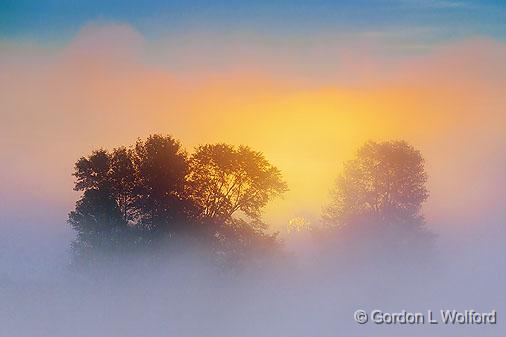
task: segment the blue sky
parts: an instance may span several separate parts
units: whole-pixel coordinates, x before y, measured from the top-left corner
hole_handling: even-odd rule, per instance
[[[119,22],[131,25],[147,37],[183,31],[245,31],[263,34],[311,34],[316,32],[335,33],[354,33],[371,32],[379,35],[397,33],[409,34],[412,30],[416,38],[439,40],[457,39],[472,36],[488,36],[503,40],[506,36],[506,2],[498,0],[472,1],[468,0],[377,0],[333,1],[327,0],[305,1],[298,0],[286,1],[206,1],[198,0],[176,1],[112,1],[54,0],[50,1],[0,0],[0,39],[16,39],[65,40],[74,35],[86,22]]]

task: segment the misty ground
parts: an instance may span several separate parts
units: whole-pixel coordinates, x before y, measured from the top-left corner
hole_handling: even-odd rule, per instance
[[[93,268],[78,272],[69,268],[68,243],[71,238],[70,231],[56,235],[30,226],[6,228],[0,242],[0,336],[108,336],[264,336],[503,336],[502,314],[506,308],[506,296],[504,290],[506,265],[500,221],[482,226],[491,230],[482,234],[464,234],[454,237],[438,235],[437,252],[429,263],[420,264],[410,257],[398,255],[388,258],[375,256],[354,258],[351,252],[334,251],[335,258],[308,235],[300,233],[285,238],[284,255],[258,267],[227,271],[206,262],[200,255],[187,252],[172,255],[162,260],[144,256],[128,257],[123,261],[109,261]],[[397,312],[402,310],[419,311],[448,309],[485,311],[498,310],[497,325],[423,325],[419,326],[360,324],[353,322],[353,312],[358,309]]]

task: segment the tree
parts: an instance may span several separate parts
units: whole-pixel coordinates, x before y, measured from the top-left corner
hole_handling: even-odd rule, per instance
[[[177,140],[169,136],[151,135],[144,141],[139,139],[132,151],[132,156],[136,175],[134,193],[134,203],[140,225],[151,231],[160,229],[169,232],[173,232],[185,222],[186,214],[188,208],[184,199],[185,178],[188,172],[187,154]]]
[[[113,150],[110,156],[110,171],[111,191],[113,196],[117,202],[118,206],[121,211],[122,217],[125,222],[135,221],[136,212],[134,203],[135,199],[134,194],[137,182],[136,177],[136,171],[133,160],[132,152],[133,151],[124,147],[120,147]]]
[[[130,243],[146,243],[169,236],[188,223],[185,212],[189,209],[183,199],[185,177],[188,172],[187,157],[179,142],[169,136],[152,135],[144,141],[138,140],[134,147],[129,148],[121,147],[115,149],[111,152],[101,149],[94,151],[89,156],[80,158],[76,163],[73,174],[76,178],[75,191],[83,191],[83,195],[76,204],[76,209],[69,214],[69,222],[78,235],[72,247],[77,256],[89,251],[101,251],[130,246]],[[165,234],[154,235],[160,231]]]
[[[382,245],[380,238],[388,238],[387,245],[394,245],[407,246],[426,241],[430,235],[425,229],[425,224],[421,209],[423,203],[428,197],[428,191],[426,187],[427,175],[424,165],[424,160],[420,152],[404,141],[388,141],[379,143],[375,142],[368,142],[358,150],[356,157],[345,164],[343,173],[338,178],[332,194],[332,201],[325,211],[324,216],[325,223],[330,227],[338,230],[342,237],[368,237]]]
[[[73,251],[76,257],[86,255],[94,251],[104,252],[113,250],[120,245],[119,240],[123,236],[122,232],[128,229],[126,220],[122,215],[122,211],[119,206],[115,192],[118,188],[111,178],[115,175],[113,162],[109,153],[102,149],[93,152],[90,156],[80,158],[75,165],[75,170],[73,175],[77,178],[74,189],[78,191],[84,191],[83,196],[77,201],[75,210],[70,213],[68,221],[77,234],[77,238],[73,243]]]
[[[217,241],[219,254],[223,256],[228,264],[234,264],[248,257],[258,256],[259,246],[265,252],[276,246],[276,234],[269,235],[265,233],[266,226],[261,219],[261,209],[273,198],[279,196],[287,190],[287,185],[282,179],[280,171],[266,160],[262,153],[254,151],[245,146],[236,147],[226,144],[200,145],[190,159],[190,170],[187,180],[187,195],[197,208],[199,220]]]
[[[79,191],[99,190],[106,194],[112,199],[116,200],[118,206],[121,210],[124,221],[131,220],[132,197],[136,182],[136,176],[135,169],[132,158],[132,151],[122,147],[113,150],[111,154],[108,151],[101,149],[93,151],[91,155],[87,157],[82,157],[76,162],[73,175],[76,179],[74,190]]]
[[[169,136],[153,135],[144,140],[139,139],[134,146],[114,148],[111,152],[100,149],[76,162],[73,174],[76,178],[74,190],[84,192],[69,216],[69,222],[78,235],[73,245],[77,256],[89,251],[146,246],[158,243],[155,247],[161,247],[160,243],[190,242],[211,243],[211,247],[227,247],[227,258],[246,254],[247,249],[252,251],[262,246],[267,247],[277,238],[264,232],[266,227],[261,220],[261,210],[270,199],[283,193],[287,188],[278,169],[271,165],[262,154],[243,146],[237,148],[223,144],[200,146],[189,159],[180,142]]]
[[[232,223],[236,214],[240,213],[250,224],[255,225],[261,223],[261,209],[273,198],[287,191],[287,185],[282,179],[280,171],[266,160],[262,153],[254,151],[245,146],[234,147],[226,144],[209,145],[199,146],[190,161],[190,172],[188,176],[188,194],[198,207],[202,218],[216,220],[223,223]]]
[[[73,243],[73,250],[76,256],[82,256],[94,251],[99,251],[104,253],[118,248],[121,244],[121,238],[127,229],[127,224],[122,220],[121,211],[118,207],[115,200],[108,194],[103,191],[95,189],[90,189],[85,192],[83,196],[76,204],[76,209],[69,214],[69,222],[77,234],[77,238]]]
[[[111,162],[109,153],[106,150],[101,149],[93,151],[91,155],[87,157],[82,157],[76,162],[73,175],[76,179],[74,190],[79,191],[84,191],[92,189],[101,190],[110,189],[110,184],[109,175],[111,167]]]

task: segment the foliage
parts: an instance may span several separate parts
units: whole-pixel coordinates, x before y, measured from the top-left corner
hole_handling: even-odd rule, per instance
[[[240,212],[249,219],[249,223],[253,225],[260,222],[261,210],[271,198],[281,195],[287,190],[287,185],[282,179],[280,171],[269,163],[260,152],[256,152],[245,146],[235,147],[225,144],[199,146],[191,159],[188,180],[189,195],[199,208],[202,217],[217,220],[224,223],[232,222],[234,214]]]
[[[323,218],[327,227],[339,233],[339,237],[344,241],[353,242],[361,242],[370,248],[376,245],[382,248],[402,249],[418,247],[427,247],[432,236],[425,228],[425,222],[421,211],[423,202],[428,199],[428,191],[426,187],[427,175],[424,165],[424,160],[420,152],[404,141],[389,141],[380,143],[368,142],[359,149],[355,158],[345,164],[343,173],[337,179],[330,204],[325,210]]]
[[[84,193],[69,216],[69,222],[77,234],[73,247],[75,255],[85,259],[98,251],[114,251],[141,245],[153,246],[190,238],[205,243],[228,260],[233,259],[264,245],[275,246],[276,236],[267,234],[265,225],[261,220],[261,209],[273,198],[281,195],[287,188],[279,170],[268,162],[262,154],[243,146],[237,148],[224,144],[199,146],[193,155],[189,157],[178,141],[169,136],[153,135],[144,140],[138,140],[134,146],[117,148],[110,152],[102,149],[94,151],[91,155],[79,159],[75,165],[75,189]]]
[[[183,196],[185,177],[188,172],[188,165],[186,152],[182,149],[181,144],[170,136],[164,137],[157,135],[149,136],[146,141],[138,140],[131,152],[131,159],[134,169],[134,181],[133,200],[139,224],[150,230],[162,229],[168,232],[173,232],[180,222],[184,221],[184,214],[185,210]]]
[[[426,188],[427,176],[424,166],[424,160],[420,152],[416,150],[410,145],[403,141],[393,141],[380,143],[369,142],[359,149],[356,158],[346,163],[343,174],[338,178],[333,193],[332,203],[327,210],[326,217],[329,222],[338,226],[342,226],[354,221],[358,216],[373,216],[385,220],[404,219],[409,218],[413,219],[419,217],[422,204],[428,197],[428,192]]]

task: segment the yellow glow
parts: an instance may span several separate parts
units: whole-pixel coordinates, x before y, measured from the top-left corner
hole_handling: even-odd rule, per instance
[[[113,52],[110,58],[96,58],[73,51],[73,44],[56,56],[45,56],[42,65],[15,57],[9,62],[0,63],[0,110],[4,114],[0,130],[5,141],[0,142],[0,149],[5,159],[16,158],[13,165],[0,171],[4,190],[29,191],[45,200],[62,204],[63,213],[71,208],[76,196],[72,191],[71,165],[79,157],[98,147],[111,147],[132,144],[136,139],[154,133],[171,134],[182,141],[189,151],[197,144],[219,142],[248,145],[264,153],[268,159],[282,171],[290,189],[283,199],[269,205],[265,219],[283,229],[292,218],[302,216],[312,222],[317,218],[343,162],[349,159],[364,141],[403,138],[422,150],[427,159],[431,185],[430,212],[448,213],[457,208],[462,215],[463,205],[472,204],[476,207],[475,198],[484,204],[491,199],[500,199],[494,194],[483,191],[489,198],[473,197],[474,193],[456,193],[462,179],[473,179],[473,168],[479,165],[481,159],[470,160],[466,147],[480,146],[488,151],[473,151],[493,158],[496,150],[491,144],[504,144],[504,135],[500,129],[505,123],[504,74],[481,55],[506,55],[506,48],[502,44],[470,43],[466,45],[412,61],[391,71],[398,74],[387,80],[365,82],[357,85],[305,83],[296,76],[277,77],[248,69],[236,69],[219,76],[174,74],[169,71],[138,61],[135,56],[117,58]],[[13,49],[12,55],[46,55],[41,50],[19,51]],[[92,45],[77,50],[94,50]],[[467,59],[461,60],[459,55],[467,55]]]

